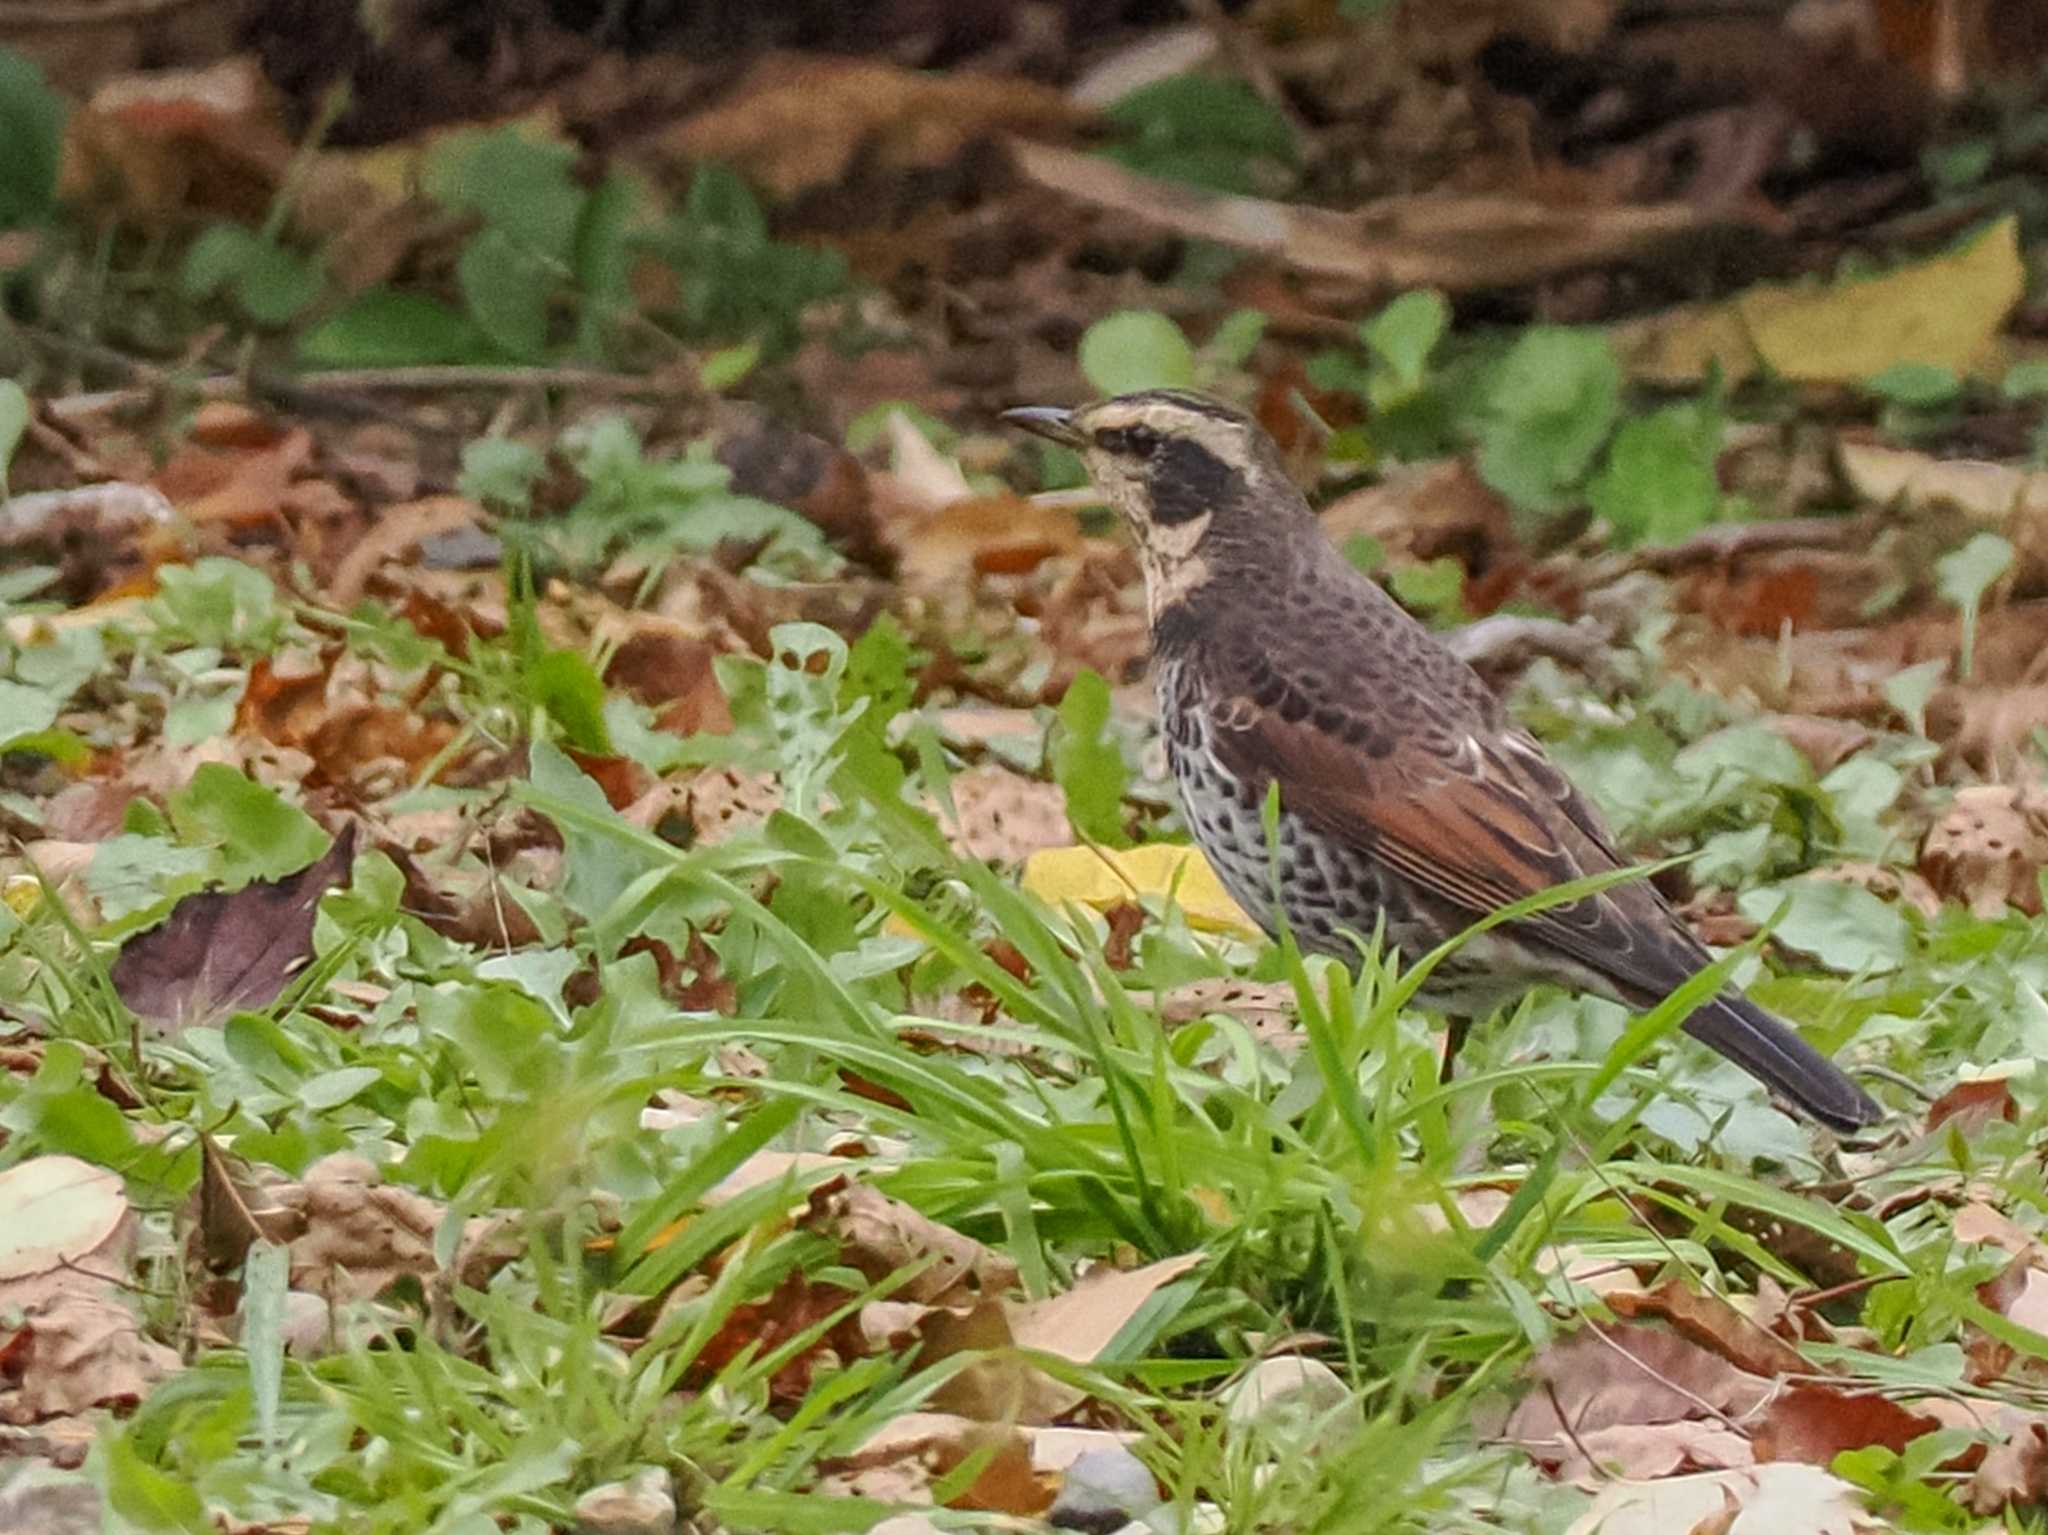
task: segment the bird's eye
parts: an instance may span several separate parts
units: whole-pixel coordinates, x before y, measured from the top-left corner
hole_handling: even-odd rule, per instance
[[[1157,431],[1142,425],[1134,425],[1126,428],[1107,429],[1097,434],[1095,443],[1104,451],[1120,456],[1151,457],[1161,445],[1161,439]]]

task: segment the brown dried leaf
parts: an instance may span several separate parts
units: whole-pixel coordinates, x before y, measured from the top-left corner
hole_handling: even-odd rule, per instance
[[[1720,1422],[1720,1415],[1739,1420],[1757,1408],[1772,1392],[1771,1381],[1740,1369],[1725,1358],[1665,1328],[1587,1326],[1546,1349],[1525,1372],[1540,1387],[1525,1396],[1508,1417],[1507,1436],[1523,1441],[1569,1440],[1570,1434],[1614,1426],[1664,1423],[1699,1418]]]
[[[989,1456],[988,1464],[951,1506],[1035,1517],[1052,1502],[1053,1487],[1034,1473],[1030,1443],[1019,1427],[935,1412],[905,1414],[881,1429],[852,1454],[824,1464],[832,1491],[899,1502],[930,1502],[932,1485],[973,1456]]]
[[[1880,1393],[1820,1385],[1799,1385],[1773,1397],[1753,1441],[1758,1461],[1799,1461],[1826,1467],[1840,1451],[1879,1445],[1901,1453],[1908,1442],[1941,1426],[1937,1419],[1910,1410]]]
[[[1603,1481],[1615,1476],[1637,1479],[1668,1477],[1685,1473],[1745,1467],[1755,1463],[1748,1437],[1707,1420],[1691,1419],[1657,1424],[1619,1424],[1525,1445],[1539,1463],[1559,1480],[1580,1483]]]
[[[187,519],[196,524],[220,523],[231,531],[281,525],[284,508],[297,479],[311,466],[315,443],[305,428],[292,428],[265,445],[218,451],[189,447],[169,461],[151,482]]]
[[[1965,1135],[1981,1130],[1989,1122],[2016,1120],[2018,1111],[2007,1083],[2001,1078],[1980,1078],[1960,1082],[1946,1092],[1929,1108],[1927,1126],[1930,1133],[1953,1119]]]
[[[944,165],[972,142],[1003,131],[1065,130],[1087,117],[1057,90],[1028,81],[967,73],[948,75],[908,70],[878,60],[774,55],[764,59],[728,97],[660,136],[658,151],[696,163],[713,160],[731,164],[779,198],[841,181],[859,154],[884,171]]]
[[[958,820],[939,815],[956,848],[968,857],[1006,864],[1018,864],[1042,849],[1070,845],[1076,837],[1067,816],[1065,796],[1057,785],[1034,779],[997,764],[983,764],[963,771],[952,779],[951,793]]]
[[[342,558],[328,583],[329,597],[337,607],[348,608],[361,598],[373,574],[384,564],[399,561],[423,541],[475,526],[482,509],[467,497],[443,493],[379,509],[371,529]]]
[[[126,942],[110,973],[117,991],[138,1017],[167,1033],[213,1020],[234,1009],[265,1006],[280,995],[293,972],[310,954],[315,915],[323,894],[348,882],[356,832],[352,822],[320,859],[297,874],[279,881],[256,881],[234,892],[200,892],[180,900],[165,923]]]
[[[924,1263],[924,1269],[894,1293],[892,1299],[926,1305],[961,1305],[1004,1295],[1018,1284],[1016,1264],[1006,1256],[927,1217],[911,1207],[861,1182],[845,1182],[814,1190],[803,1225],[837,1240],[843,1260],[876,1282],[909,1264]]]
[[[433,1237],[445,1214],[442,1206],[408,1189],[385,1185],[373,1163],[354,1154],[336,1153],[313,1164],[300,1184],[279,1187],[274,1194],[282,1206],[302,1212],[305,1229],[291,1244],[291,1286],[336,1301],[373,1299],[402,1277],[428,1278],[437,1272]]]
[[[677,735],[730,734],[734,725],[730,706],[712,668],[716,653],[709,643],[680,623],[645,614],[636,616],[632,632],[621,642],[605,669],[605,681],[628,692],[657,711],[656,726]]]
[[[2048,861],[2048,794],[2036,788],[2007,785],[1979,785],[1959,789],[1949,809],[1929,831],[1921,848],[1921,867],[1932,886],[1946,896],[1966,902],[1976,916],[1994,920],[2012,906],[2035,916],[2041,912],[2039,874]]]
[[[1989,1449],[1962,1494],[1962,1500],[1973,1512],[1994,1517],[2009,1505],[2037,1506],[2048,1502],[2048,1426],[2037,1422],[2023,1425],[2017,1432]]]
[[[1154,993],[1132,991],[1129,999],[1140,1008],[1155,1008],[1162,1025],[1179,1026],[1212,1013],[1226,1014],[1246,1025],[1259,1040],[1282,1050],[1299,1050],[1307,1038],[1299,1028],[1297,1013],[1298,1000],[1292,986],[1283,983],[1250,981],[1234,978],[1202,978]]]
[[[1607,1297],[1610,1308],[1626,1320],[1653,1316],[1670,1322],[1682,1336],[1717,1353],[1742,1370],[1764,1378],[1807,1373],[1812,1369],[1794,1346],[1760,1327],[1720,1296],[1696,1291],[1682,1279],[1671,1279],[1646,1292],[1615,1291]]]
[[[136,1318],[113,1287],[98,1279],[80,1276],[80,1286],[59,1292],[34,1308],[5,1350],[4,1372],[17,1386],[0,1397],[0,1420],[18,1425],[81,1412],[97,1406],[133,1406],[157,1382],[182,1367],[177,1352],[144,1336]]]
[[[126,74],[102,83],[70,125],[64,177],[66,199],[111,207],[155,233],[199,217],[225,217],[255,224],[265,215],[291,161],[294,147],[284,127],[281,99],[253,54],[243,54],[203,68]]]
[[[1079,522],[1072,508],[1048,505],[1008,494],[960,498],[921,518],[892,519],[883,525],[883,538],[895,553],[901,578],[907,586],[936,591],[953,591],[979,575],[1013,575],[1027,573],[1054,556],[1077,554],[1084,544]]]

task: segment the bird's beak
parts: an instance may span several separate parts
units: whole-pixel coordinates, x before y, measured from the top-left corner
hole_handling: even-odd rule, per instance
[[[1001,413],[1003,419],[1039,436],[1071,448],[1080,448],[1084,442],[1083,436],[1073,423],[1072,412],[1064,408],[1040,406],[1012,408]]]

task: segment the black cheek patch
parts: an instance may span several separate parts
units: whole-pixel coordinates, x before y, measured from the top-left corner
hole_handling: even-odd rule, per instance
[[[1152,494],[1151,521],[1162,526],[1179,525],[1211,512],[1240,494],[1244,486],[1240,474],[1199,443],[1174,439],[1164,444],[1150,465],[1148,479]]]

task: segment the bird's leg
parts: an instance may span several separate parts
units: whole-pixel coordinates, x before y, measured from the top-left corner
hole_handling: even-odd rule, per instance
[[[1472,1015],[1465,1013],[1454,1013],[1446,1018],[1445,1045],[1439,1076],[1440,1085],[1448,1085],[1453,1077],[1456,1060],[1464,1045],[1472,1024]]]

